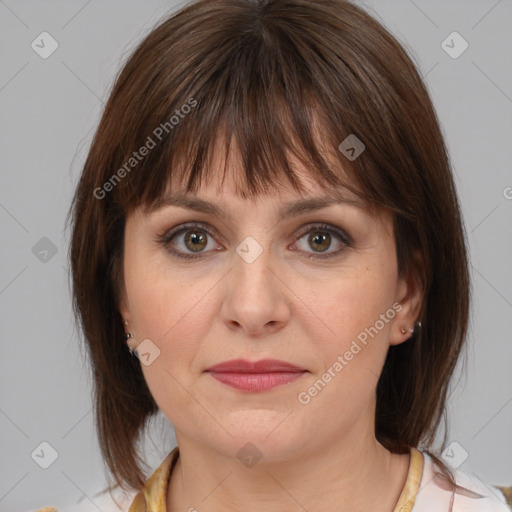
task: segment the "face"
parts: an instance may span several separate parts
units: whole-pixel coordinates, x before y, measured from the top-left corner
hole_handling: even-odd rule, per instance
[[[306,193],[301,196],[290,187],[250,201],[236,195],[234,181],[230,175],[219,193],[217,180],[205,182],[197,193],[186,195],[215,205],[224,213],[199,211],[169,203],[150,213],[137,209],[128,216],[125,229],[124,288],[121,311],[134,338],[128,340],[132,349],[138,347],[143,375],[159,408],[174,426],[178,443],[186,440],[233,457],[250,441],[265,458],[281,459],[313,453],[338,441],[374,431],[375,389],[390,345],[406,341],[411,335],[400,327],[412,328],[419,306],[419,291],[398,273],[391,214],[384,212],[372,213],[347,189],[337,190],[345,199],[315,210],[296,208],[285,214],[290,203],[327,196],[327,192],[303,173]],[[216,372],[211,367],[240,358],[247,361],[276,360],[291,364],[247,369],[235,365]]]

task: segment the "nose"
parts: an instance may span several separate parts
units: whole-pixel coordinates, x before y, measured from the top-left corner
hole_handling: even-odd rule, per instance
[[[241,251],[234,256],[233,269],[228,273],[225,289],[225,294],[221,311],[223,320],[230,330],[257,338],[276,333],[286,326],[290,318],[290,301],[291,293],[286,285],[286,279],[279,266],[272,262],[272,255],[269,248],[265,248],[255,259],[246,256],[249,253]],[[254,245],[249,252],[255,250]]]

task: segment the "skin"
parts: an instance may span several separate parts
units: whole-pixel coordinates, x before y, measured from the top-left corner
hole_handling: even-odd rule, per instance
[[[302,197],[290,187],[252,201],[235,194],[234,166],[219,193],[220,162],[216,157],[211,181],[206,181],[194,196],[220,205],[228,214],[227,219],[168,205],[148,215],[141,208],[128,215],[125,231],[124,288],[120,311],[134,337],[127,341],[132,349],[148,338],[161,352],[150,365],[140,365],[155,402],[174,427],[181,455],[168,483],[167,511],[222,511],[229,510],[289,512],[304,508],[311,512],[368,510],[393,511],[406,479],[410,455],[392,454],[374,439],[376,388],[389,346],[406,342],[411,334],[400,329],[413,327],[421,304],[421,291],[416,281],[399,276],[391,214],[384,212],[372,213],[363,205],[344,203],[278,221],[277,212],[282,205]],[[267,358],[284,360],[309,371],[294,382],[263,392],[245,393],[218,382],[204,371],[214,364],[237,358],[256,360]],[[307,405],[296,398],[323,375],[350,348],[352,341],[398,302],[402,308]],[[198,260],[180,259],[156,241],[158,235],[188,222],[201,222],[210,227],[213,237],[192,226],[188,230],[208,237]],[[331,232],[330,245],[320,246],[308,239],[309,228],[321,222],[344,230],[354,241],[347,247]],[[248,236],[252,236],[264,251],[250,264],[238,255],[235,248]],[[252,468],[244,465],[236,454],[248,441],[256,446],[261,458]],[[167,245],[187,254],[196,254],[182,231]],[[326,192],[302,171],[301,178],[308,191],[303,197],[324,196]],[[341,250],[335,257],[313,260],[307,256]],[[347,190],[343,191],[347,199],[357,198]]]

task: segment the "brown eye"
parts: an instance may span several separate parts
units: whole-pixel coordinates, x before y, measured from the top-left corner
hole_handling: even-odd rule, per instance
[[[204,232],[197,230],[189,230],[185,232],[184,244],[187,248],[194,252],[198,252],[202,250],[206,247],[207,243],[207,237]]]
[[[164,234],[160,235],[157,240],[168,252],[179,257],[187,259],[192,259],[207,256],[212,250],[216,250],[219,247],[209,229],[200,224],[191,224],[189,225],[181,225]]]
[[[180,225],[165,234],[160,234],[156,241],[163,246],[170,254],[186,259],[192,259],[209,256],[212,251],[216,251],[223,248],[215,243],[215,239],[209,229],[202,224]],[[353,242],[350,236],[340,229],[329,225],[315,225],[297,238],[295,243],[299,246],[300,252],[304,252],[309,259],[324,259],[340,255],[346,248],[351,247]],[[329,250],[334,246],[335,250]],[[336,249],[336,242],[339,247]]]
[[[331,243],[331,235],[325,232],[316,231],[309,235],[308,239],[308,243],[310,243],[310,246],[316,250],[314,251],[320,252],[324,252],[330,247]]]
[[[306,257],[314,259],[323,259],[339,255],[348,247],[352,246],[352,239],[343,231],[337,228],[322,224],[314,226],[307,231],[302,233],[298,238],[296,242],[302,252],[309,253]],[[328,250],[334,246],[335,250]],[[336,250],[336,244],[338,244],[338,248]]]

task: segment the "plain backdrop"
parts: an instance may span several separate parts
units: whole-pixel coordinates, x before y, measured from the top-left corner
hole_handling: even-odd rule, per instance
[[[106,483],[93,424],[91,383],[74,326],[70,303],[67,254],[70,237],[64,223],[74,189],[104,103],[122,60],[162,17],[177,9],[177,2],[157,0],[135,1],[108,0],[28,1],[0,0],[0,117],[1,123],[0,156],[1,181],[0,190],[1,261],[0,280],[0,332],[2,352],[0,378],[0,512],[20,512],[45,505],[66,506],[90,497]],[[512,345],[510,333],[512,326],[512,64],[512,2],[508,0],[434,0],[361,1],[405,45],[423,75],[433,98],[452,159],[469,239],[473,287],[473,306],[466,378],[456,378],[449,402],[450,426],[448,438],[462,470],[495,485],[512,485]],[[172,426],[162,416],[154,423],[147,447],[148,471],[155,468],[175,443]],[[57,44],[57,49],[45,59],[40,55]]]

